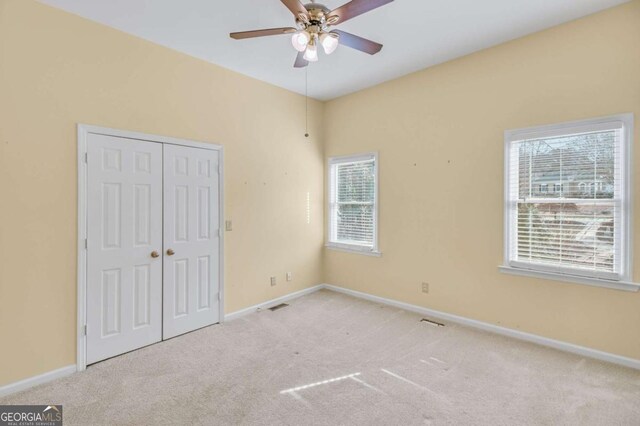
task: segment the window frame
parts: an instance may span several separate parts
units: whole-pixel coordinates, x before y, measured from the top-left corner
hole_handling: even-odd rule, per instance
[[[379,188],[379,165],[377,152],[369,152],[364,153],[340,156],[335,156],[327,158],[327,201],[326,205],[327,217],[327,227],[325,247],[334,250],[371,256],[382,256],[378,246]],[[345,243],[331,240],[334,233],[332,216],[332,206],[335,202],[332,191],[334,175],[333,174],[333,165],[365,161],[374,161],[374,191],[373,214],[373,242],[372,246]]]
[[[504,187],[503,206],[504,210],[503,223],[503,264],[498,268],[501,272],[518,275],[548,279],[630,291],[639,291],[640,284],[632,282],[633,274],[633,206],[632,173],[634,122],[632,113],[604,117],[504,131]],[[548,138],[601,129],[611,129],[617,127],[621,129],[620,159],[621,177],[621,220],[620,243],[621,247],[620,272],[614,277],[596,272],[587,274],[577,269],[575,273],[567,267],[551,267],[516,261],[510,259],[511,248],[515,241],[513,233],[513,222],[510,197],[511,147],[513,143],[527,139]]]

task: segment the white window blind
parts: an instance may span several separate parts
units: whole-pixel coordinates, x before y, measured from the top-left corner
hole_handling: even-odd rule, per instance
[[[328,245],[336,247],[361,251],[377,251],[377,167],[375,154],[366,154],[361,156],[331,158],[329,162],[329,230]]]
[[[629,209],[627,153],[625,122],[619,120],[605,121],[599,120],[595,122],[574,123],[570,126],[548,126],[543,128],[511,133],[506,142],[507,170],[506,183],[506,262],[512,267],[609,280],[629,279],[629,236]]]

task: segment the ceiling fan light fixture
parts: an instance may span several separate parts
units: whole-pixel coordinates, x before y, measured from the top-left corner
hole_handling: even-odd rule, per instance
[[[324,52],[328,55],[332,54],[337,48],[339,43],[339,38],[338,34],[334,33],[322,33],[320,36],[320,42],[322,45]]]
[[[315,43],[310,43],[312,44],[309,44],[306,50],[303,58],[308,61],[311,62],[317,62],[318,60],[318,56],[317,47]]]
[[[236,32],[229,33],[231,38],[237,40],[269,36],[283,35],[285,34],[291,36],[291,43],[298,53],[293,68],[305,68],[312,62],[318,61],[318,52],[320,44],[325,54],[330,55],[341,45],[372,55],[377,54],[382,49],[383,45],[359,36],[337,29],[331,29],[333,25],[341,24],[351,19],[390,3],[395,0],[351,0],[332,10],[314,0],[281,0],[282,4],[292,13],[295,22],[293,26]],[[304,5],[303,1],[308,1]]]
[[[300,30],[293,34],[292,39],[292,45],[297,51],[302,52],[306,49],[311,39],[309,33],[303,30]]]

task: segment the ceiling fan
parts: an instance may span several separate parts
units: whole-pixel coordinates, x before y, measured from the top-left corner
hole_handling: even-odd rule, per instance
[[[372,55],[377,53],[383,48],[382,44],[336,29],[329,28],[389,3],[394,0],[353,0],[333,10],[312,0],[307,4],[303,4],[298,0],[280,0],[293,14],[296,21],[296,27],[287,27],[230,33],[230,37],[234,39],[242,39],[276,35],[292,34],[292,45],[299,52],[294,64],[296,68],[306,67],[309,62],[314,62],[318,60],[318,45],[321,45],[326,54],[331,54],[341,44]]]

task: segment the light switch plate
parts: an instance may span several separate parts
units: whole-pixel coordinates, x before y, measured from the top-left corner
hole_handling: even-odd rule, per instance
[[[227,220],[226,222],[225,220],[225,227],[226,231],[232,231],[232,222],[231,220]]]

